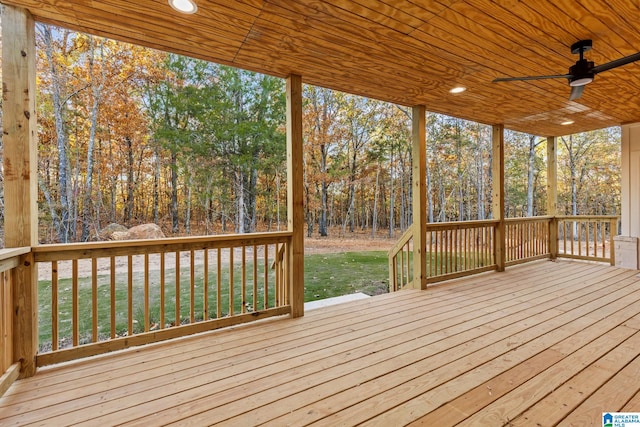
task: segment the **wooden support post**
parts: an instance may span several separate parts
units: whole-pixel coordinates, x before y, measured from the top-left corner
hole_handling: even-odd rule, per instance
[[[495,230],[495,246],[494,253],[497,271],[504,271],[506,262],[506,240],[504,216],[505,199],[504,194],[504,125],[494,125],[492,131],[492,217],[500,221]]]
[[[413,219],[413,288],[426,289],[427,285],[427,264],[426,241],[427,213],[426,170],[426,106],[414,106],[412,114],[412,155],[413,207],[412,213]]]
[[[549,232],[549,248],[551,259],[556,259],[558,252],[558,234],[557,207],[557,142],[556,137],[547,137],[547,215],[552,217]]]
[[[37,245],[37,126],[35,102],[36,96],[35,35],[35,23],[29,12],[24,9],[3,5],[2,10],[3,137],[4,161],[5,247],[29,247]],[[13,335],[14,361],[20,362],[20,377],[33,376],[36,368],[35,361],[38,345],[37,320],[37,276],[33,257],[31,253],[22,256],[20,265],[13,273]]]
[[[288,231],[293,232],[288,264],[289,272],[289,294],[292,317],[299,317],[304,315],[304,195],[302,120],[302,78],[298,75],[291,75],[286,79],[287,119],[286,131],[287,139],[287,174],[288,208],[287,213]]]

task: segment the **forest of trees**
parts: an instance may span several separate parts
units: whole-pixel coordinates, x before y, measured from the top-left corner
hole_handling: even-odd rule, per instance
[[[95,239],[100,229],[113,222],[129,226],[150,222],[158,223],[167,235],[179,235],[282,230],[286,223],[286,165],[284,80],[39,24],[37,28],[38,68],[39,172],[40,242],[75,242]],[[411,109],[312,86],[304,86],[305,210],[308,236],[346,235],[357,230],[392,235],[411,224]],[[431,113],[427,117],[427,177],[429,221],[453,221],[488,218],[491,206],[491,127]],[[575,214],[617,214],[620,202],[620,129],[614,128],[558,138],[558,213]],[[505,136],[506,210],[509,217],[546,214],[546,140],[540,137],[507,131]]]

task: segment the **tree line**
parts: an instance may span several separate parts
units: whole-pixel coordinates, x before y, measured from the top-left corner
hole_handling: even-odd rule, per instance
[[[39,152],[38,177],[41,242],[91,241],[110,222],[129,226],[149,222],[160,224],[168,235],[184,235],[278,230],[286,226],[286,161],[284,80],[54,27],[37,24]],[[358,230],[391,236],[411,225],[411,109],[313,86],[303,86],[304,193],[307,236],[347,235]],[[427,114],[427,174],[428,218],[430,222],[487,219],[491,209],[491,127],[437,114]],[[616,214],[619,209],[620,129],[614,128],[558,138],[558,212],[568,214]],[[527,216],[545,214],[546,199],[545,139],[509,131],[505,135],[506,211],[509,216]]]

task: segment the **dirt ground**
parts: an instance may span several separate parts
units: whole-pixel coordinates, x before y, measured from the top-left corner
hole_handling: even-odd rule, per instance
[[[385,237],[377,237],[372,239],[370,234],[364,235],[356,234],[347,238],[325,237],[315,237],[309,238],[305,237],[305,253],[313,254],[318,253],[333,253],[346,252],[369,251],[387,251],[395,244],[396,240]]]

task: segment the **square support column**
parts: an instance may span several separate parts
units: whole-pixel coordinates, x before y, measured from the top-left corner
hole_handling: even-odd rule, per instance
[[[499,220],[499,224],[497,225],[495,230],[494,255],[497,271],[504,271],[506,262],[506,239],[504,217],[505,200],[504,189],[504,125],[494,125],[492,128],[492,215],[494,220]]]
[[[551,255],[551,259],[556,259],[558,252],[558,225],[556,217],[557,213],[557,137],[547,137],[547,215],[553,217],[551,221],[549,233],[550,243],[549,250]]]
[[[640,253],[638,241],[640,237],[640,123],[622,125],[621,156],[621,236],[615,236],[614,253],[616,265],[625,268],[636,269],[640,268]]]
[[[287,121],[286,125],[287,155],[287,218],[288,231],[292,233],[292,239],[288,257],[289,301],[291,305],[291,317],[299,317],[304,315],[304,196],[303,153],[302,112],[302,78],[298,75],[290,75],[286,82],[286,109]]]
[[[31,247],[38,245],[37,174],[37,130],[36,107],[35,23],[28,10],[2,5],[3,132],[5,219],[4,227],[6,247]],[[37,275],[32,253],[23,256],[19,265],[13,273],[13,357],[15,362],[21,362],[20,377],[32,376],[36,371],[35,361],[38,345],[37,310]]]
[[[414,106],[412,114],[412,161],[413,209],[412,213],[413,221],[413,288],[426,289],[427,285],[427,272],[426,268],[427,260],[426,248],[427,206],[426,177],[426,106]]]

